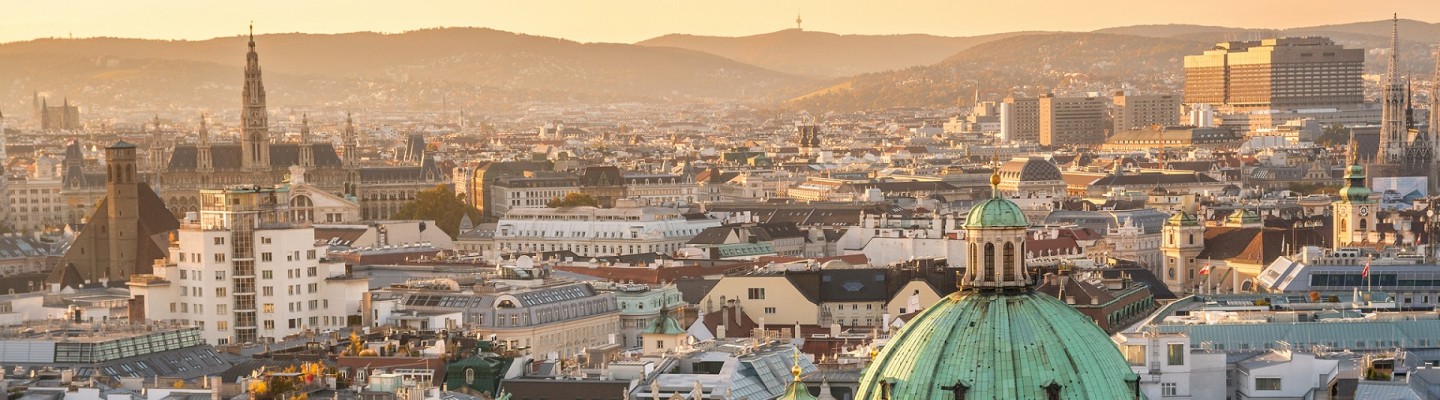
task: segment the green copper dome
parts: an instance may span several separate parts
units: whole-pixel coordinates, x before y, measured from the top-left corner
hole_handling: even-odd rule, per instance
[[[1368,202],[1371,191],[1365,185],[1366,175],[1363,167],[1357,163],[1349,166],[1345,175],[1346,185],[1338,192],[1342,201],[1357,202]]]
[[[1028,221],[1018,205],[1007,199],[996,197],[992,197],[972,207],[968,214],[965,227],[970,228],[1017,227],[1029,227]]]
[[[946,297],[908,323],[887,343],[861,375],[856,400],[898,399],[916,400],[987,399],[1046,399],[1053,390],[1060,399],[1135,399],[1136,376],[1114,343],[1092,320],[1055,298],[1031,292],[994,294],[973,290],[962,290]]]
[[[674,335],[686,333],[685,329],[681,328],[679,323],[673,318],[669,314],[668,310],[662,310],[661,315],[653,321],[649,327],[641,333],[646,334],[655,334]]]

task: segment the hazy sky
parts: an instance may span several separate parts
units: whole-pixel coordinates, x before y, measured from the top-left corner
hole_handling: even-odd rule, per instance
[[[633,42],[669,33],[740,36],[792,28],[797,10],[803,15],[806,30],[864,34],[926,33],[953,37],[1022,30],[1056,30],[1079,31],[1136,24],[1181,23],[1257,28],[1281,28],[1385,19],[1394,11],[1404,18],[1426,21],[1440,20],[1440,0],[1206,0],[1202,1],[1142,0],[734,0],[423,0],[401,1],[346,0],[124,0],[55,0],[51,1],[0,1],[0,42],[72,35],[76,37],[108,36],[165,39],[204,39],[242,34],[250,20],[255,20],[257,33],[307,32],[334,33],[361,31],[394,32],[440,26],[475,26],[582,41]]]

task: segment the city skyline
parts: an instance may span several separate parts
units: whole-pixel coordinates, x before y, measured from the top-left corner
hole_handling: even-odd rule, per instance
[[[1440,15],[1440,2],[1400,1],[1374,15],[1357,14],[1337,0],[1310,2],[1304,13],[1296,13],[1292,3],[1223,0],[1202,8],[1165,4],[1124,4],[1127,13],[1107,12],[1123,5],[1117,0],[1086,3],[1035,1],[1001,4],[968,4],[932,1],[915,2],[904,7],[878,2],[853,2],[840,7],[819,1],[680,3],[644,0],[619,3],[565,0],[540,3],[439,1],[427,2],[422,8],[400,3],[319,1],[294,4],[273,1],[215,4],[146,0],[132,3],[18,3],[7,6],[9,28],[0,31],[0,43],[59,37],[117,37],[171,40],[199,40],[243,34],[246,24],[254,20],[260,34],[294,32],[329,34],[368,31],[391,33],[438,27],[480,27],[585,42],[632,43],[668,34],[719,36],[746,36],[795,28],[798,13],[806,30],[862,35],[927,34],[942,36],[970,36],[1019,31],[1089,31],[1112,27],[1153,24],[1191,24],[1242,28],[1277,29],[1380,20],[1395,12],[1405,19],[1431,21]],[[1043,15],[1026,14],[1038,6],[1052,11]],[[1234,6],[1244,6],[1251,12],[1233,13]],[[1276,12],[1287,16],[1284,23],[1277,23]],[[932,10],[917,14],[916,9]]]

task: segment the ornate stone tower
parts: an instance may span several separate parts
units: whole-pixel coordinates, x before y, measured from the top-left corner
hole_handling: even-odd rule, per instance
[[[1366,174],[1363,168],[1352,154],[1351,159],[1351,165],[1347,167],[1345,177],[1346,183],[1339,193],[1340,200],[1333,204],[1334,210],[1333,217],[1334,247],[1338,248],[1367,242],[1375,230],[1377,205],[1370,198],[1371,191],[1365,186]],[[1352,135],[1351,144],[1351,150],[1355,149],[1357,145]]]
[[[308,115],[302,114],[302,124],[300,132],[299,161],[299,165],[307,168],[315,166],[313,150],[310,139],[310,128],[308,124]]]
[[[166,154],[169,147],[166,143],[165,137],[161,130],[161,124],[158,115],[154,116],[150,141],[150,148],[147,152],[149,163],[149,167],[153,176],[151,178],[152,188],[158,192],[162,190],[162,174],[166,167],[167,158]]]
[[[109,242],[109,271],[117,276],[98,277],[108,279],[123,279],[135,273],[139,235],[139,194],[140,184],[137,178],[136,168],[137,158],[135,145],[121,141],[106,148],[106,177],[108,229],[110,233]]]
[[[354,168],[358,163],[358,140],[354,128],[351,114],[347,111],[346,118],[346,124],[342,140],[343,156],[344,158],[343,162],[346,168]]]
[[[1429,170],[1434,171],[1440,170],[1440,57],[1437,56],[1430,95],[1429,132],[1428,136],[1431,156]],[[1428,176],[1428,195],[1434,195],[1440,194],[1440,177]]]
[[[1398,16],[1392,19],[1392,38],[1387,71],[1381,93],[1382,116],[1379,146],[1374,162],[1376,166],[1371,172],[1380,176],[1397,176],[1402,173],[1402,166],[1407,164],[1408,143],[1409,139],[1406,114],[1409,101],[1405,84],[1401,83],[1398,59]]]
[[[268,127],[268,118],[266,107],[265,93],[253,35],[253,24],[250,33],[249,49],[245,70],[245,79],[242,97],[242,164],[242,168],[255,170],[268,169],[270,165]]]
[[[208,129],[205,116],[202,114],[200,118],[199,132],[198,132],[196,165],[197,171],[204,173],[212,172],[214,168]],[[204,174],[200,178],[206,179]],[[202,182],[208,184],[208,179],[207,182]]]
[[[1189,293],[1194,286],[1191,282],[1198,277],[1200,267],[1196,265],[1195,259],[1204,248],[1204,235],[1205,227],[1195,218],[1182,210],[1168,219],[1162,229],[1162,237],[1163,271],[1156,272],[1171,289],[1177,293]]]

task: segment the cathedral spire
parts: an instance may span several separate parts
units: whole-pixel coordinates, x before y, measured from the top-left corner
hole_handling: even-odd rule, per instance
[[[249,46],[244,74],[244,85],[242,95],[242,134],[241,138],[242,168],[254,170],[270,168],[269,156],[268,117],[262,75],[254,42],[252,22]]]
[[[310,128],[308,122],[308,114],[302,114],[302,124],[300,132],[300,139],[301,143],[306,144],[310,142],[309,138],[310,132]]]
[[[300,133],[299,158],[299,165],[302,167],[312,167],[316,164],[314,162],[313,147],[310,141],[310,128],[308,122],[308,114],[302,114],[302,123]]]
[[[346,112],[346,124],[344,132],[342,136],[343,160],[344,164],[348,167],[354,167],[357,163],[358,159],[357,148],[357,141],[352,118],[350,112]]]
[[[1392,18],[1392,33],[1388,67],[1381,94],[1382,112],[1381,130],[1376,158],[1377,163],[1393,167],[1403,163],[1408,151],[1408,134],[1405,115],[1408,101],[1404,85],[1400,82],[1398,36],[1398,14]],[[1398,171],[1391,171],[1388,167],[1379,173],[1383,176],[1393,175]]]
[[[203,112],[200,116],[199,123],[198,140],[200,144],[209,144],[209,134],[207,124],[207,120]]]
[[[1389,83],[1395,83],[1398,78],[1397,74],[1398,56],[1398,13],[1392,15],[1392,34],[1390,44],[1389,64],[1387,71],[1387,79]]]

